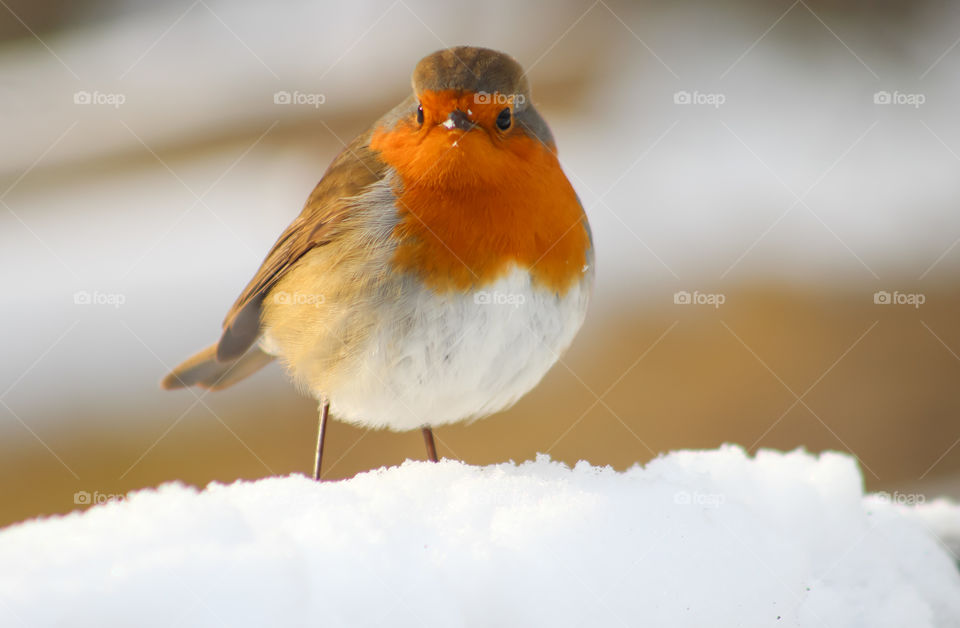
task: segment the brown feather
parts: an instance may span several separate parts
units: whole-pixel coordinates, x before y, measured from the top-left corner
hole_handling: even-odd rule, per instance
[[[216,360],[216,345],[212,345],[196,354],[175,368],[160,382],[163,389],[171,390],[196,385],[213,390],[226,388],[252,374],[272,361],[273,357],[255,347],[234,362],[224,363]]]
[[[266,257],[260,268],[227,314],[223,325],[224,331],[216,349],[216,360],[228,362],[244,354],[260,336],[260,319],[262,302],[269,291],[307,251],[331,241],[335,234],[337,224],[344,218],[349,207],[348,200],[360,194],[369,186],[383,177],[386,167],[368,147],[372,129],[354,140],[332,163],[313,191],[301,213],[281,235]]]

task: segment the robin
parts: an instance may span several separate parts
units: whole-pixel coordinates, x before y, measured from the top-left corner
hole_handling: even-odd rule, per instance
[[[430,460],[438,460],[431,427],[481,418],[509,407],[534,387],[568,347],[584,320],[594,278],[592,236],[581,202],[561,168],[552,133],[533,105],[525,72],[511,56],[481,47],[457,47],[432,53],[417,64],[412,77],[413,93],[350,143],[332,162],[296,219],[280,236],[257,272],[227,314],[219,342],[177,366],[161,383],[167,390],[194,385],[215,390],[228,387],[278,358],[296,381],[319,400],[320,415],[314,477],[319,480],[327,416],[368,428],[422,429]]]

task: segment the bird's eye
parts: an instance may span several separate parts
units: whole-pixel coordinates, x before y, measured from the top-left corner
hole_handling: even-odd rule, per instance
[[[511,111],[509,108],[504,108],[498,115],[496,119],[496,124],[498,128],[504,131],[510,128],[512,122]]]
[[[416,117],[418,125],[422,125],[424,121],[424,114],[422,105],[419,105],[417,111]]]

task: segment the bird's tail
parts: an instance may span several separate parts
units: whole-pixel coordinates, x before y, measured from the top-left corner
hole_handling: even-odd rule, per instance
[[[178,366],[162,380],[161,386],[168,390],[186,387],[194,385],[213,390],[218,390],[226,388],[254,373],[272,361],[273,357],[254,346],[236,360],[221,363],[216,359],[217,345],[212,345],[191,357]]]

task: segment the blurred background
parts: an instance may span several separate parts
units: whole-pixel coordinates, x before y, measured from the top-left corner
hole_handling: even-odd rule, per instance
[[[300,396],[276,365],[225,392],[161,391],[157,383],[172,365],[217,339],[224,314],[343,144],[405,96],[416,60],[438,48],[467,43],[509,51],[528,69],[536,103],[554,130],[563,166],[586,206],[596,239],[598,278],[592,310],[574,345],[538,388],[509,411],[479,422],[436,430],[440,454],[475,464],[531,459],[538,453],[622,469],[670,450],[735,443],[744,447],[846,451],[859,458],[867,488],[923,497],[960,494],[960,117],[960,4],[934,1],[540,2],[405,0],[348,3],[107,0],[3,0],[0,4],[0,313],[0,524],[82,508],[83,503],[177,479],[194,485],[311,471],[316,421],[315,401]],[[334,422],[328,430],[326,475],[338,478],[424,456],[420,433],[367,432]]]

